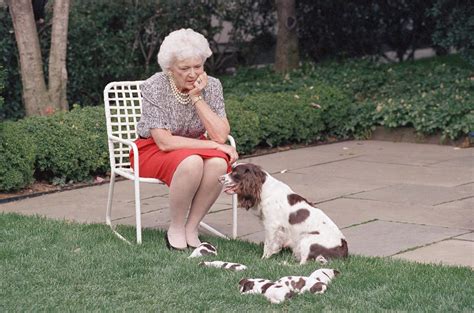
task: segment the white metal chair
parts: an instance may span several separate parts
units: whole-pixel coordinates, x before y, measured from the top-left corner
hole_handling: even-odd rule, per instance
[[[140,177],[138,165],[134,170],[130,167],[129,152],[133,148],[134,156],[134,164],[139,165],[139,156],[137,147],[134,141],[137,137],[136,126],[141,114],[142,102],[141,92],[139,86],[143,81],[123,81],[119,82],[112,82],[107,85],[104,90],[104,99],[111,171],[106,217],[106,222],[118,237],[127,242],[131,243],[118,233],[112,224],[111,215],[115,180],[116,174],[128,179],[134,181],[135,209],[136,225],[136,240],[139,245],[142,241],[140,195],[140,183],[146,183],[163,184],[163,182],[157,179]],[[232,201],[233,220],[232,227],[232,238],[237,238],[237,197],[233,194]],[[221,237],[228,238],[228,237],[202,221],[200,226],[214,234]],[[228,139],[231,145],[235,148],[235,141],[230,135]]]

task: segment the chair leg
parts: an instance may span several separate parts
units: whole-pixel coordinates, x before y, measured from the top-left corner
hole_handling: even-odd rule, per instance
[[[237,227],[238,223],[237,212],[237,195],[235,194],[233,195],[232,196],[232,204],[233,222],[233,226],[232,235],[233,239],[236,239],[237,237]]]
[[[115,180],[115,172],[113,171],[112,170],[111,174],[109,186],[108,198],[107,202],[106,219],[106,224],[110,226],[112,225],[111,218],[111,212],[113,199]]]
[[[135,201],[136,229],[136,234],[137,244],[141,244],[142,242],[142,236],[141,221],[141,217],[140,196],[140,183],[138,178],[134,180],[135,197]]]
[[[212,233],[222,238],[229,239],[228,237],[220,232],[214,228],[203,222],[200,222],[200,226]]]

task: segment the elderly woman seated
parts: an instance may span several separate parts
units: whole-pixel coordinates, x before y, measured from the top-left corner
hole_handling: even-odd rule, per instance
[[[158,72],[146,80],[140,87],[143,99],[141,118],[137,126],[139,137],[136,141],[140,158],[140,176],[158,178],[170,187],[169,204],[171,221],[167,232],[166,243],[169,249],[182,249],[199,246],[198,225],[217,198],[222,188],[218,181],[218,177],[226,173],[239,156],[234,148],[225,143],[230,130],[226,115],[222,87],[219,80],[206,74],[203,64],[212,53],[204,36],[190,29],[181,29],[170,33],[164,40],[158,54],[158,62],[163,72]],[[129,158],[133,161],[133,151]],[[209,138],[204,137],[206,131]]]

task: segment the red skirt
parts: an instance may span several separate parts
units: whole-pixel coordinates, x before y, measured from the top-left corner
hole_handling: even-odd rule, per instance
[[[158,146],[155,142],[152,137],[145,139],[137,139],[135,142],[138,148],[139,154],[139,159],[140,177],[156,178],[164,182],[169,186],[170,186],[174,173],[181,162],[190,155],[198,155],[205,159],[216,157],[219,157],[225,159],[228,165],[228,173],[231,170],[230,159],[228,155],[221,151],[213,149],[183,149],[166,152],[160,150]],[[134,168],[133,150],[130,150],[130,157],[131,167]]]

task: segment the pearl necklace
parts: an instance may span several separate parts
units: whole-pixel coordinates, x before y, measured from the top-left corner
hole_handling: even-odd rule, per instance
[[[173,79],[169,74],[168,76],[172,92],[174,96],[178,102],[184,105],[188,105],[191,103],[191,99],[189,94],[180,92],[177,87]]]

